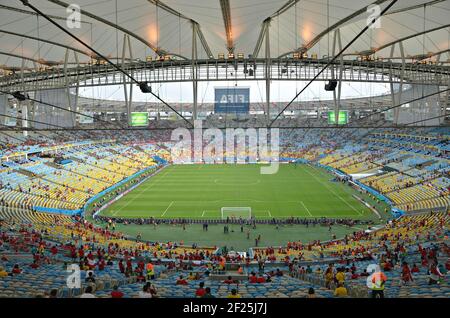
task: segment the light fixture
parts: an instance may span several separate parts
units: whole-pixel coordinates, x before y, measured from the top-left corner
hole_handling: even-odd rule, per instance
[[[14,93],[13,91],[12,96],[15,98],[20,101],[24,101],[26,100],[26,96],[18,91],[15,92]]]
[[[139,85],[139,87],[142,93],[151,93],[152,91],[151,86],[149,86],[147,82],[141,82]]]

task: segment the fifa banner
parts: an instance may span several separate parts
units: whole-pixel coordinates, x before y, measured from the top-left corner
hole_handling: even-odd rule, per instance
[[[215,87],[215,100],[214,109],[215,113],[249,113],[250,95],[250,88],[237,87],[233,87],[219,88]]]

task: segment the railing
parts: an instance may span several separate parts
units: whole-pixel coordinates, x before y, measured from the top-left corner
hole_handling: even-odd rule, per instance
[[[219,60],[209,59],[192,61],[186,60],[155,61],[151,62],[138,61],[125,64],[122,69],[126,72],[132,72],[137,81],[152,83],[193,81],[194,75],[197,81],[217,81],[230,80],[234,81],[247,80],[264,80],[268,78],[272,80],[312,80],[326,64],[328,60],[282,58],[284,59],[270,59],[270,66],[266,67],[267,59],[245,59]],[[67,87],[67,80],[71,86],[78,82],[80,87],[109,85],[123,85],[123,75],[110,65],[86,65],[64,69],[58,68],[23,73],[23,79],[21,73],[0,77],[0,87],[13,90],[22,89],[24,84],[26,90],[35,90]],[[345,60],[343,64],[342,80],[348,82],[375,82],[386,83],[395,82],[412,83],[428,85],[447,85],[450,78],[450,66],[407,63],[403,72],[401,63],[385,61],[364,61]],[[340,62],[334,62],[316,79],[320,81],[327,81],[334,78],[333,74],[340,71]]]

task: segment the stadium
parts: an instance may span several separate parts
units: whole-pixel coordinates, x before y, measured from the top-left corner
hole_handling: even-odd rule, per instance
[[[251,298],[446,298],[450,296],[449,206],[450,202],[450,0],[270,0],[119,0],[65,2],[58,0],[2,0],[0,10],[0,298]]]

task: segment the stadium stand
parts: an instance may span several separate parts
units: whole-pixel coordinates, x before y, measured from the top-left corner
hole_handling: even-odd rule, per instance
[[[56,290],[59,297],[79,297],[87,285],[93,286],[95,297],[111,297],[112,290],[119,290],[126,297],[142,297],[144,281],[151,281],[153,297],[179,297],[194,296],[202,280],[216,297],[227,297],[235,287],[241,297],[310,297],[308,290],[313,287],[315,297],[340,297],[343,291],[337,288],[343,275],[343,288],[350,297],[370,297],[369,290],[366,285],[368,264],[378,264],[387,276],[385,297],[448,297],[450,289],[445,274],[449,267],[448,230],[449,218],[448,157],[434,154],[416,154],[414,148],[406,149],[390,148],[399,143],[396,138],[379,140],[376,134],[364,136],[356,147],[355,140],[365,135],[358,131],[354,140],[336,136],[334,143],[315,145],[313,141],[319,137],[330,136],[330,131],[308,132],[305,142],[300,142],[301,130],[284,139],[283,157],[307,159],[343,172],[349,176],[363,174],[359,181],[388,197],[394,205],[407,213],[399,219],[390,220],[383,229],[356,232],[341,239],[325,242],[287,242],[285,246],[249,249],[247,258],[223,254],[215,247],[208,248],[188,247],[175,242],[140,242],[114,230],[114,223],[100,229],[79,216],[73,216],[36,212],[36,206],[67,210],[81,209],[90,198],[145,168],[158,167],[155,157],[168,158],[169,142],[165,147],[154,143],[127,144],[123,142],[86,144],[60,152],[59,156],[72,159],[68,164],[56,164],[52,158],[37,155],[3,162],[1,173],[1,267],[8,276],[0,278],[2,297],[33,297]],[[245,270],[239,282],[226,283],[213,277],[223,272],[224,260],[226,264],[241,263]],[[66,265],[74,261],[82,268],[81,288],[67,288],[66,283]],[[439,285],[430,282],[434,264],[439,265]],[[406,267],[414,268],[412,278],[405,282],[403,275]],[[143,268],[148,262],[154,265],[151,280]],[[443,212],[428,212],[415,214],[411,211],[433,210],[437,208],[444,208]],[[186,278],[186,285],[177,285],[180,275]],[[95,284],[87,273],[95,268]],[[252,283],[253,271],[262,283]],[[277,267],[285,274],[277,275]],[[413,168],[420,173],[409,173]]]

